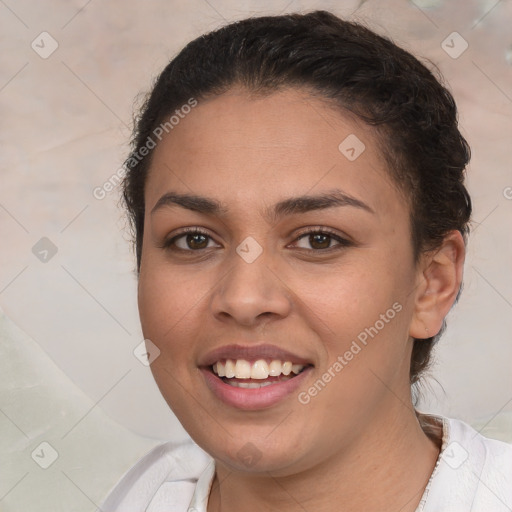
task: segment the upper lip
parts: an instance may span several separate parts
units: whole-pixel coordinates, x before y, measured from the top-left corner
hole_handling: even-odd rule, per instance
[[[233,344],[223,346],[215,349],[209,352],[200,358],[199,366],[210,366],[219,361],[225,359],[230,359],[234,360],[239,359],[251,360],[266,359],[286,361],[292,362],[293,364],[308,365],[313,364],[310,360],[271,344],[264,344],[245,346],[243,345]]]

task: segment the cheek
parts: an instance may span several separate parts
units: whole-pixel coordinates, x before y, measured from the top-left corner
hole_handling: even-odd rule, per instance
[[[203,287],[199,286],[198,279],[192,279],[184,272],[171,272],[167,266],[147,261],[147,265],[141,267],[138,290],[138,302],[140,318],[144,337],[150,339],[160,350],[165,359],[175,361],[177,357],[191,356],[191,343],[186,343],[194,333],[194,329],[202,324],[197,318],[201,316],[202,298],[205,292]]]
[[[392,263],[380,264],[376,260],[366,257],[364,261],[356,259],[352,262],[348,262],[341,267],[324,273],[311,275],[304,273],[295,277],[297,295],[317,317],[325,322],[326,328],[343,339],[357,335],[359,331],[375,323],[396,301],[400,301],[403,295],[401,277],[394,275],[395,271],[390,269]]]
[[[138,291],[139,314],[144,338],[152,341],[161,352],[151,365],[151,369],[154,379],[167,403],[180,419],[186,419],[190,414],[190,401],[202,400],[195,396],[197,386],[193,384],[198,372],[195,363],[195,341],[198,337],[201,320],[205,316],[200,312],[201,302],[201,293],[190,279],[186,279],[182,272],[170,273],[168,268],[154,264],[148,264],[146,268],[141,267]]]
[[[309,319],[309,326],[318,331],[325,353],[317,380],[301,394],[301,404],[307,403],[305,410],[329,428],[333,436],[340,435],[337,431],[341,416],[349,415],[356,421],[365,422],[365,417],[378,408],[381,401],[385,401],[397,375],[407,374],[409,365],[406,347],[410,311],[407,304],[406,279],[386,270],[391,265],[389,261],[381,267],[375,262],[371,272],[359,267],[331,275],[329,279],[303,281],[304,286],[300,295],[304,302],[304,309]]]
[[[322,370],[330,370],[338,376],[343,375],[331,388],[333,405],[347,390],[351,390],[347,399],[361,398],[359,394],[373,384],[380,386],[376,374],[388,381],[396,371],[407,371],[407,353],[408,327],[411,317],[411,303],[413,296],[410,292],[413,273],[406,261],[399,261],[390,253],[388,258],[382,252],[356,262],[326,276],[301,278],[299,297],[304,301],[304,311],[320,330],[319,334],[326,354]],[[337,360],[341,365],[333,368]],[[338,386],[343,388],[340,392]]]

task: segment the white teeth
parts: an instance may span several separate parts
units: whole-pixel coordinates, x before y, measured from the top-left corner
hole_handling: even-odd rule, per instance
[[[299,374],[304,367],[304,366],[296,364],[293,364],[291,370],[293,373],[298,374]]]
[[[241,359],[240,359],[236,361],[235,368],[235,376],[236,378],[247,379],[251,377],[251,365],[248,361]]]
[[[228,382],[231,386],[236,387],[250,389],[255,389],[271,385],[273,384],[273,382],[251,383],[239,382],[235,381],[232,381]]]
[[[254,379],[266,379],[269,375],[269,367],[266,361],[264,360],[258,360],[252,365],[251,372],[251,378]]]
[[[271,360],[269,364],[265,359],[260,359],[251,364],[249,361],[242,359],[232,360],[228,358],[225,362],[219,361],[212,365],[213,372],[220,377],[244,379],[258,379],[263,380],[269,377],[277,377],[281,375],[288,376],[293,372],[293,374],[298,374],[304,369],[305,365],[294,364],[290,361]],[[257,386],[260,384],[253,383]]]
[[[272,376],[279,376],[281,373],[282,365],[281,361],[277,360],[272,360],[269,366],[269,375]]]
[[[235,377],[235,363],[231,360],[228,359],[225,364],[225,375],[227,378],[231,378]],[[216,367],[222,366],[222,363],[218,362]]]

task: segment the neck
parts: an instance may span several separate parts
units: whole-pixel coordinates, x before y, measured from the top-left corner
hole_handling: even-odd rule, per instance
[[[297,511],[310,510],[317,512],[332,511],[335,507],[337,511],[362,510],[369,512],[381,512],[387,510],[399,510],[403,512],[414,512],[422,496],[438,457],[439,446],[424,433],[411,406],[410,411],[399,401],[395,399],[397,406],[394,411],[387,410],[387,421],[372,421],[373,428],[365,429],[351,445],[334,453],[327,459],[305,471],[287,477],[274,477],[270,473],[254,475],[230,471],[227,467],[217,463],[215,476],[208,504],[208,512],[249,512],[256,508],[262,512],[281,510]]]

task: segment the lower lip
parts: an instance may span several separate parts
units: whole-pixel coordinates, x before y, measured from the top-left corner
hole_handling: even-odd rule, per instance
[[[250,389],[235,387],[227,384],[208,369],[200,368],[208,387],[220,400],[229,405],[240,409],[249,410],[255,410],[268,408],[278,403],[283,400],[295,391],[307,377],[313,367],[307,367],[298,375],[290,379],[259,388],[254,389]]]

